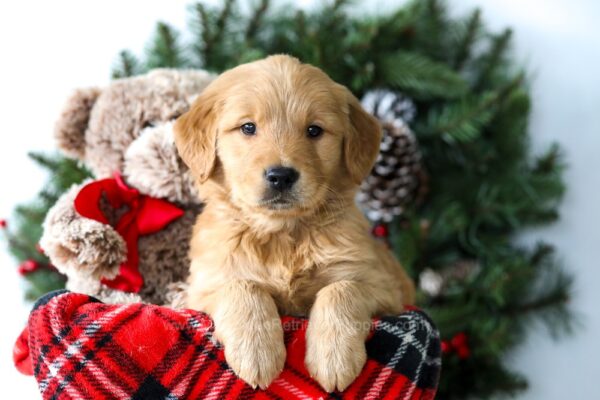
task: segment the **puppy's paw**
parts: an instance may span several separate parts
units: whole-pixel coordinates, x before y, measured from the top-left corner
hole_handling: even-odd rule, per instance
[[[244,332],[238,331],[237,335],[233,333],[227,337],[221,336],[223,340],[226,361],[236,374],[239,377],[254,388],[259,387],[263,389],[267,388],[272,381],[280,374],[283,369],[286,357],[286,351],[283,339],[283,331],[280,327],[276,327],[261,329],[258,331],[249,329]]]
[[[307,350],[306,348],[305,364],[312,378],[316,380],[327,392],[343,391],[354,381],[364,367],[367,357],[363,334],[343,332],[339,330],[325,326],[319,326],[311,321],[306,335]]]

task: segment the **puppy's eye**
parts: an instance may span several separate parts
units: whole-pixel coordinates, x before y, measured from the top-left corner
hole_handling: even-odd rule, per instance
[[[254,135],[256,132],[256,128],[255,124],[251,123],[244,123],[240,128],[242,133],[249,136]]]
[[[312,125],[307,128],[307,135],[311,138],[316,138],[322,135],[323,131],[324,130],[320,127],[316,125]]]

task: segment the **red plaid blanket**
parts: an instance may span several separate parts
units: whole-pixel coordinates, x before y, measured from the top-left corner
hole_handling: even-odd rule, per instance
[[[225,361],[221,346],[214,339],[212,321],[203,313],[142,304],[122,305],[108,305],[86,295],[60,291],[48,294],[35,304],[26,329],[17,341],[14,354],[16,366],[23,372],[35,375],[43,399],[334,399],[434,399],[440,369],[440,348],[439,335],[426,315],[419,310],[411,309],[396,317],[377,319],[367,344],[368,360],[361,374],[344,393],[326,393],[308,375],[304,365],[305,336],[306,320],[287,317],[282,318],[288,354],[284,371],[265,391],[255,390],[236,377]]]

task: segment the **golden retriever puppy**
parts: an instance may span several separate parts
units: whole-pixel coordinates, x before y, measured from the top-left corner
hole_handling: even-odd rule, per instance
[[[214,320],[216,337],[224,346],[226,360],[238,376],[254,387],[266,388],[283,368],[286,355],[280,314],[309,316],[305,364],[312,376],[328,391],[343,390],[358,376],[366,360],[365,342],[373,315],[396,314],[414,300],[414,285],[389,250],[371,237],[368,222],[354,203],[357,186],[369,173],[379,150],[381,130],[377,121],[363,110],[358,100],[344,87],[334,82],[322,71],[288,56],[278,55],[230,69],[211,83],[175,125],[176,143],[181,156],[196,177],[206,205],[196,224],[191,244],[191,274],[189,280],[188,307],[208,313]]]

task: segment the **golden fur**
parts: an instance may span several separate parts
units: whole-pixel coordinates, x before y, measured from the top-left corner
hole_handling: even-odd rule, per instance
[[[335,83],[322,71],[288,56],[273,56],[263,60],[239,66],[224,73],[208,86],[188,112],[178,119],[175,127],[177,148],[198,181],[207,205],[197,221],[191,244],[191,269],[188,307],[209,313],[214,320],[217,338],[224,344],[227,362],[242,379],[254,386],[266,387],[283,368],[286,356],[279,314],[308,315],[306,366],[314,378],[328,391],[345,389],[360,372],[366,360],[365,341],[373,315],[400,313],[403,305],[414,302],[413,284],[389,250],[370,236],[369,224],[354,203],[357,186],[368,174],[378,153],[381,129],[376,120],[363,110],[357,99],[344,87]],[[265,187],[264,170],[273,165],[289,166],[299,171],[300,177],[291,194],[291,204],[279,205],[264,200]],[[310,138],[305,134],[308,125],[318,125],[325,130],[320,138]],[[240,132],[240,126],[248,122],[256,124],[256,135],[248,136]]]

